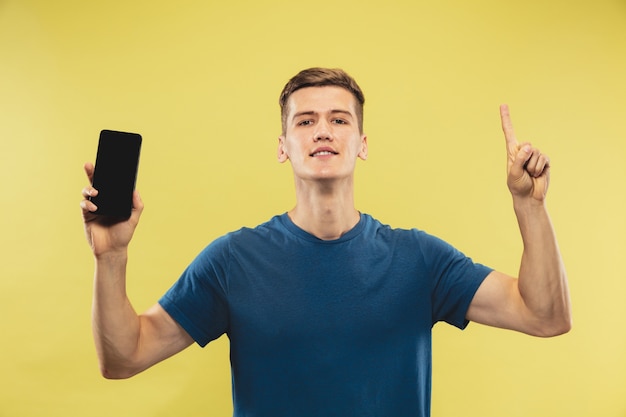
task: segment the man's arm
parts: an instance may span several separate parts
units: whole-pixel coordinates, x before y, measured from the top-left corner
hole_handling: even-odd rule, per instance
[[[565,333],[571,329],[571,310],[567,278],[554,231],[545,203],[549,182],[550,168],[549,159],[528,143],[519,144],[516,139],[510,119],[508,107],[504,104],[500,109],[503,130],[507,147],[507,183],[513,198],[513,204],[523,242],[523,251],[518,280],[496,271],[492,272],[479,288],[467,312],[467,319],[487,325],[515,330],[533,335],[547,337]]]
[[[92,318],[93,333],[102,375],[107,378],[127,378],[184,349],[194,341],[157,303],[143,314],[137,315],[126,294],[126,270],[128,247],[142,211],[143,204],[137,192],[133,193],[133,208],[131,216],[128,220],[114,223],[106,222],[92,213],[98,208],[87,198],[97,194],[97,190],[90,186],[83,190],[84,199],[81,204],[86,236],[93,253],[95,262],[94,288]],[[93,165],[85,164],[85,170],[91,183],[93,173]]]

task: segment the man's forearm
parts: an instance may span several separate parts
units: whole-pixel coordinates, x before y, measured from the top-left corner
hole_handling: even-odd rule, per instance
[[[126,275],[127,253],[122,253],[103,256],[96,259],[92,317],[93,334],[100,365],[102,375],[108,378],[124,378],[134,374],[129,368],[138,345],[140,327],[138,317],[129,300],[126,293]]]
[[[520,293],[528,309],[538,319],[543,331],[546,335],[554,335],[566,332],[571,328],[571,311],[566,272],[558,246],[555,232],[544,202],[524,200],[514,201],[514,206],[523,242],[524,249],[521,262],[518,282]]]

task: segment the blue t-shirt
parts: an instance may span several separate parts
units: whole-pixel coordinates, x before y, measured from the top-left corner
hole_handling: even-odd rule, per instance
[[[336,240],[324,241],[302,230],[284,214],[254,228],[244,228],[217,239],[204,249],[160,301],[163,308],[202,346],[224,334],[230,338],[234,412],[235,417],[328,416],[429,416],[431,391],[431,328],[437,321],[445,321],[460,328],[467,326],[466,313],[475,292],[491,269],[474,262],[448,244],[422,231],[393,229],[363,213],[357,226]]]

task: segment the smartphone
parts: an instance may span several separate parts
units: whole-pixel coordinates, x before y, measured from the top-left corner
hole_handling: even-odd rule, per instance
[[[126,219],[130,217],[132,208],[132,196],[136,182],[142,138],[140,134],[108,130],[102,130],[100,133],[92,184],[98,191],[98,195],[89,199],[97,206],[96,214],[121,219]]]

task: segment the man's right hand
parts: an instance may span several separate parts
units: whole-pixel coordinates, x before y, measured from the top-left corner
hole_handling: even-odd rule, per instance
[[[113,255],[125,253],[135,230],[144,207],[143,203],[137,191],[133,191],[133,208],[130,216],[127,220],[113,221],[109,218],[95,214],[97,207],[89,198],[97,195],[98,191],[91,185],[93,179],[94,165],[90,163],[85,163],[84,168],[85,172],[89,180],[90,185],[83,189],[82,194],[84,198],[80,203],[83,218],[86,237],[94,255],[97,258],[108,255]]]

